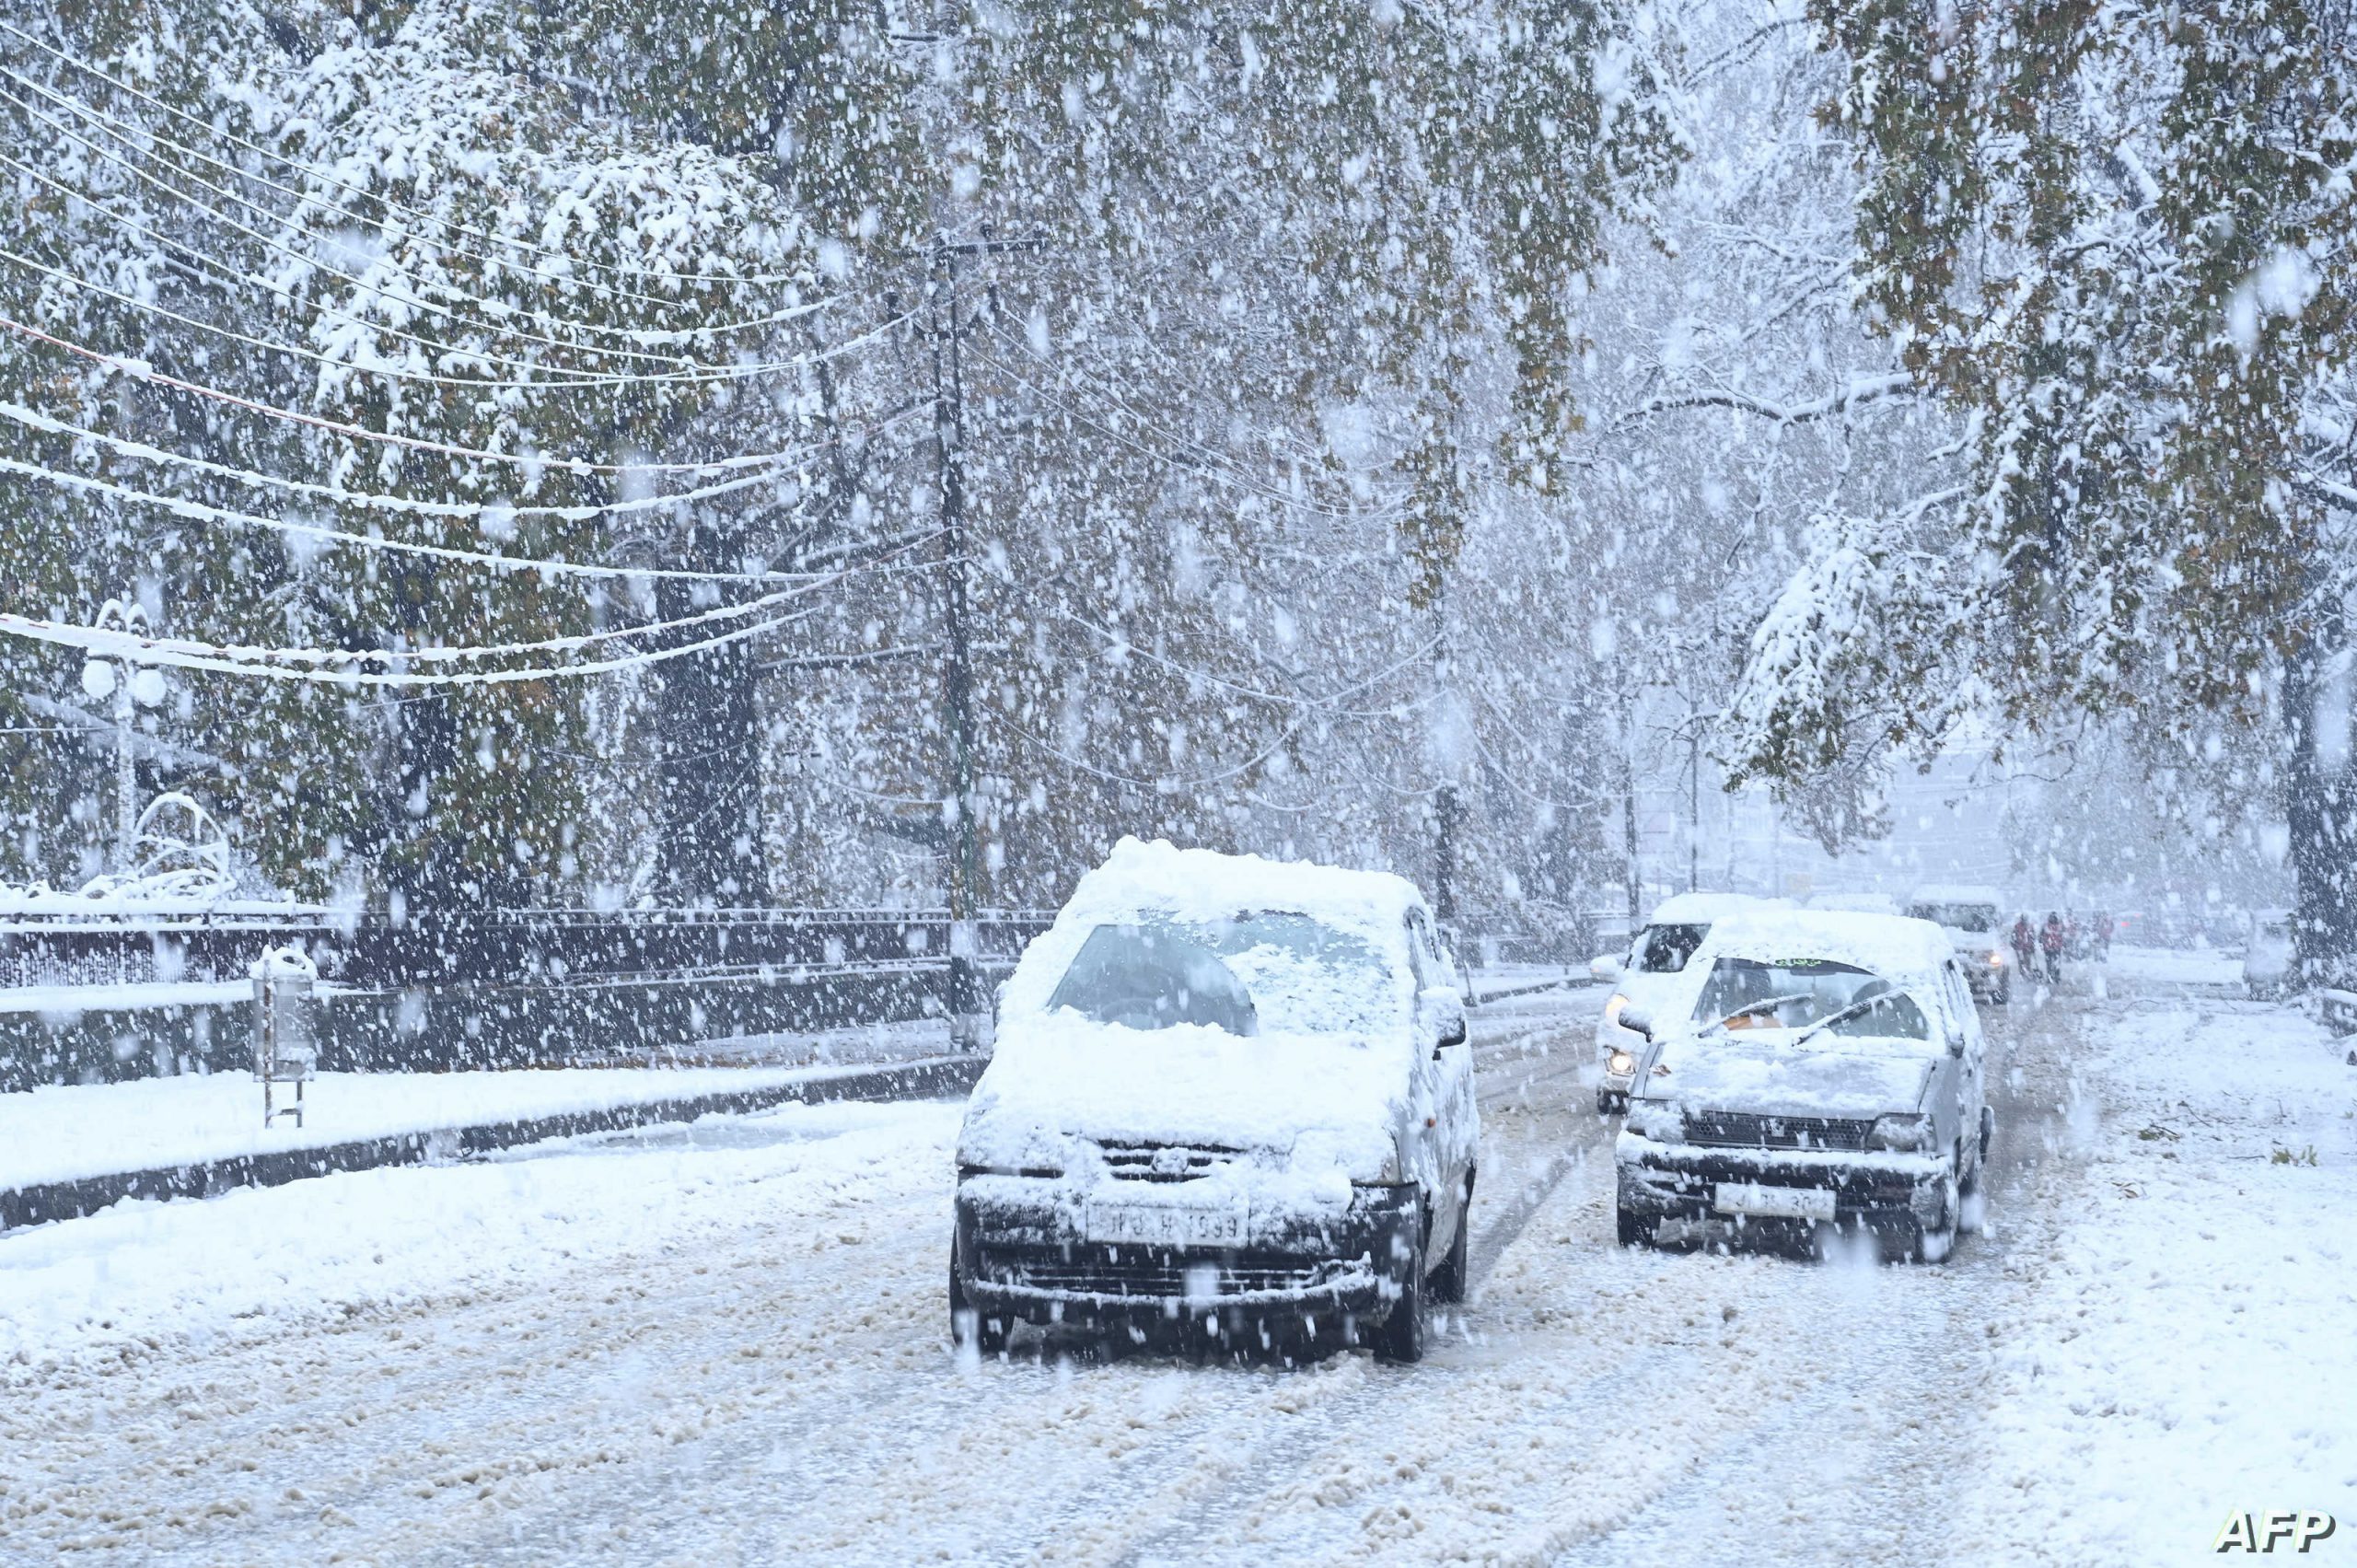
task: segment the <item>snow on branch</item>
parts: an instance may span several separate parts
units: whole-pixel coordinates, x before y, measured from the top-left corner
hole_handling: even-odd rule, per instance
[[[1802,424],[1843,413],[1859,405],[1910,394],[1915,389],[1912,377],[1904,371],[1853,377],[1844,389],[1807,402],[1785,404],[1773,403],[1733,389],[1700,390],[1660,395],[1621,414],[1619,423],[1629,423],[1657,413],[1705,407],[1729,408],[1786,424]]]

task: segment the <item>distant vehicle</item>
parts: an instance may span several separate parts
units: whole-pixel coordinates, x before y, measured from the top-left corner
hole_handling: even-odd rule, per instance
[[[995,1354],[1018,1321],[1147,1339],[1190,1338],[1263,1349],[1305,1339],[1314,1347],[1364,1342],[1389,1360],[1413,1363],[1423,1353],[1427,1302],[1462,1299],[1479,1129],[1464,1003],[1424,900],[1399,877],[1125,841],[1080,884],[1051,929],[1033,941],[1003,989],[996,1051],[972,1095],[959,1135],[949,1295],[955,1341]]]
[[[1596,1098],[1597,1113],[1607,1115],[1625,1106],[1637,1056],[1644,1048],[1644,1039],[1620,1026],[1622,1011],[1632,1006],[1659,1016],[1690,1003],[1700,979],[1686,973],[1688,959],[1708,935],[1715,921],[1732,913],[1772,906],[1771,901],[1738,894],[1695,892],[1672,896],[1660,903],[1623,953],[1601,956],[1591,963],[1591,974],[1614,985],[1599,1020],[1596,1040],[1602,1069]]]
[[[2283,910],[2264,910],[2254,912],[2243,960],[2243,974],[2247,993],[2255,998],[2267,999],[2282,995],[2287,987],[2293,957],[2293,940],[2291,912]]]
[[[1625,1246],[1662,1238],[1672,1228],[1703,1240],[1754,1234],[1821,1242],[1826,1229],[1867,1235],[1886,1252],[1936,1260],[1947,1255],[1979,1181],[1994,1123],[1985,1101],[1983,1037],[1960,960],[1942,930],[1920,920],[1832,912],[1771,912],[1724,920],[1692,960],[1706,975],[1697,1002],[1681,1016],[1635,1017],[1651,1035],[1616,1153],[1619,1237]]]
[[[1974,997],[2000,1005],[2009,1002],[2015,959],[2009,950],[2007,934],[2010,923],[2003,912],[2003,898],[1997,890],[1989,887],[1933,885],[1917,889],[1909,899],[1905,915],[1942,926],[1961,960]]]
[[[1813,895],[1806,902],[1810,910],[1897,915],[1903,913],[1897,900],[1888,894],[1870,892],[1857,893],[1830,892]]]

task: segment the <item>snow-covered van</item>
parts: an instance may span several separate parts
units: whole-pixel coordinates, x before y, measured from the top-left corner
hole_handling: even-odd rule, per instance
[[[1422,895],[1399,877],[1123,841],[1028,949],[1002,991],[995,1054],[974,1091],[959,1134],[949,1306],[955,1340],[994,1353],[1018,1321],[1146,1339],[1202,1336],[1253,1350],[1362,1343],[1403,1363],[1422,1356],[1427,1302],[1461,1299],[1479,1125],[1463,998]]]
[[[2256,912],[2252,916],[2249,935],[2243,957],[2243,978],[2247,994],[2257,998],[2269,998],[2281,994],[2286,986],[2293,957],[2293,918],[2289,911],[2277,909]]]
[[[2009,1002],[2015,959],[2010,949],[2003,897],[1997,889],[1983,886],[1932,885],[1917,889],[1908,900],[1907,915],[1942,926],[1960,961],[1974,996],[2000,1004]]]
[[[1597,1022],[1596,1045],[1601,1070],[1596,1105],[1599,1114],[1608,1114],[1625,1106],[1634,1064],[1645,1043],[1643,1038],[1620,1026],[1622,1011],[1632,1007],[1659,1017],[1689,1006],[1701,977],[1688,970],[1688,960],[1708,935],[1715,921],[1729,914],[1781,905],[1782,901],[1728,893],[1689,892],[1665,899],[1633,936],[1625,954],[1601,956],[1591,964],[1591,973],[1614,986]]]
[[[1830,1226],[1865,1234],[1887,1251],[1935,1260],[1947,1255],[1979,1179],[1994,1122],[1985,1101],[1983,1036],[1959,958],[1941,928],[1916,919],[1829,912],[1778,912],[1723,920],[1692,960],[1704,977],[1695,1005],[1679,1016],[1632,1017],[1651,1036],[1616,1151],[1620,1240],[1625,1245],[1680,1233],[1705,1242],[1749,1232],[1812,1240]]]

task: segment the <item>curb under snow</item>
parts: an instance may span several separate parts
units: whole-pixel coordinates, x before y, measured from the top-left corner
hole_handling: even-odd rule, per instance
[[[956,1056],[846,1073],[823,1074],[782,1084],[540,1116],[421,1130],[319,1146],[234,1156],[176,1166],[0,1189],[0,1232],[88,1215],[126,1199],[205,1198],[240,1187],[272,1187],[337,1172],[446,1160],[558,1138],[650,1125],[690,1121],[707,1114],[744,1114],[794,1102],[915,1099],[967,1092],[979,1077],[986,1057]]]

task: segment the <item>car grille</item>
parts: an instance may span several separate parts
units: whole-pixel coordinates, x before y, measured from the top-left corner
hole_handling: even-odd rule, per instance
[[[1103,1295],[1155,1298],[1228,1296],[1251,1292],[1306,1290],[1332,1277],[1335,1266],[1286,1256],[1241,1252],[1213,1255],[1093,1246],[1075,1246],[1049,1254],[981,1251],[980,1272],[1003,1284]]]
[[[1142,1142],[1099,1144],[1099,1148],[1108,1174],[1117,1179],[1160,1182],[1190,1181],[1210,1175],[1214,1169],[1237,1158],[1243,1151],[1233,1147],[1213,1144],[1182,1144]]]
[[[1854,1151],[1864,1149],[1871,1121],[1802,1116],[1772,1116],[1718,1110],[1689,1110],[1684,1117],[1683,1136],[1689,1144],[1709,1146]]]

